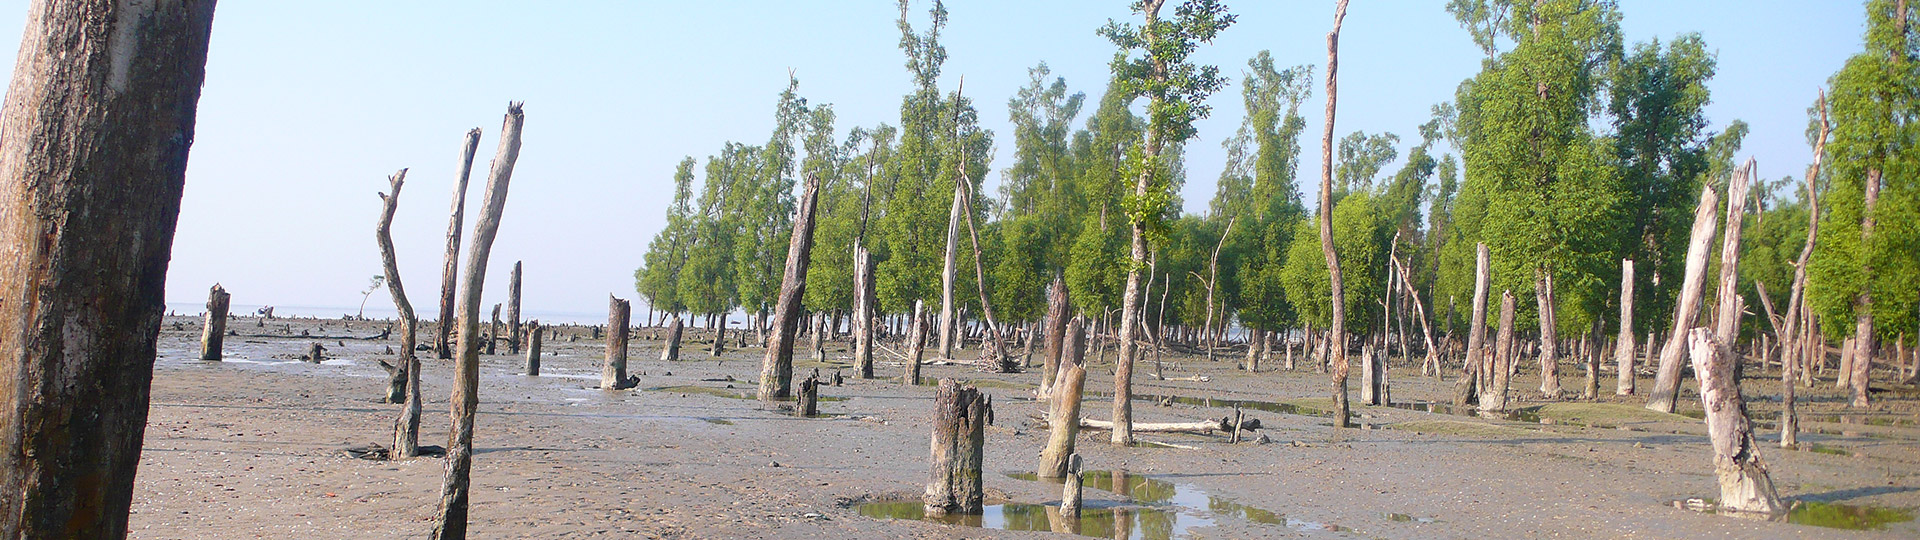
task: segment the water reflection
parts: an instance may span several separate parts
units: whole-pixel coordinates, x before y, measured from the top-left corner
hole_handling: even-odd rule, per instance
[[[1120,471],[1093,470],[1083,473],[1084,487],[1127,497],[1129,504],[1112,506],[1090,506],[1083,509],[1078,520],[1068,520],[1061,516],[1056,505],[1014,504],[988,505],[980,515],[928,517],[919,501],[897,501],[866,503],[855,508],[861,515],[885,519],[911,519],[966,526],[1008,530],[1062,532],[1102,538],[1153,540],[1194,537],[1192,530],[1220,525],[1223,519],[1256,524],[1280,526],[1302,531],[1349,531],[1345,526],[1293,519],[1271,511],[1240,504],[1230,499],[1210,494],[1196,486]],[[1060,484],[1062,479],[1041,479],[1031,472],[1007,473],[1011,478]]]

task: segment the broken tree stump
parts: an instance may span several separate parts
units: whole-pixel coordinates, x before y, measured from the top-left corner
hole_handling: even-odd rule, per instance
[[[1714,453],[1714,467],[1720,489],[1719,510],[1771,516],[1778,515],[1786,510],[1776,492],[1763,461],[1757,453],[1758,447],[1734,373],[1735,356],[1708,328],[1697,328],[1688,333],[1692,364],[1701,385],[1701,399],[1706,412],[1706,422]]]
[[[492,306],[490,325],[485,346],[486,354],[493,355],[497,353],[497,343],[500,338],[501,320],[501,305],[497,303]]]
[[[210,290],[201,340],[202,349],[201,360],[220,361],[223,357],[223,346],[230,303],[230,294],[217,282]]]
[[[920,384],[921,378],[921,360],[924,353],[925,337],[927,331],[924,313],[924,305],[922,301],[916,299],[914,307],[913,318],[908,338],[909,343],[906,361],[908,371],[902,380],[909,386],[916,386]]]
[[[1467,351],[1460,379],[1456,384],[1455,407],[1464,407],[1473,402],[1479,393],[1478,382],[1488,363],[1485,357],[1486,315],[1486,304],[1488,291],[1490,255],[1485,242],[1476,245],[1476,264]]]
[[[923,500],[926,513],[933,516],[956,514],[978,514],[982,511],[984,497],[982,473],[985,427],[991,420],[991,398],[972,386],[963,385],[952,379],[941,379],[935,397],[932,431],[930,479]]]
[[[661,355],[661,361],[677,361],[680,350],[680,345],[684,330],[684,324],[682,318],[678,313],[674,313],[669,323],[666,340]]]
[[[627,376],[627,348],[629,336],[630,302],[610,295],[610,307],[606,345],[600,388],[604,390],[623,390],[637,386],[638,378]]]
[[[814,374],[801,382],[796,400],[795,412],[797,416],[806,417],[818,416],[818,403],[820,382],[817,371]]]
[[[1495,353],[1486,367],[1492,371],[1492,383],[1482,390],[1479,399],[1479,410],[1483,412],[1504,412],[1506,408],[1511,366],[1514,362],[1514,350],[1515,298],[1510,291],[1503,291],[1499,323],[1500,327],[1496,340]]]
[[[823,180],[818,175],[808,174],[802,194],[798,201],[790,234],[787,255],[784,264],[781,286],[775,298],[773,320],[771,324],[772,335],[765,340],[766,348],[761,368],[757,397],[764,402],[790,397],[794,342],[804,310],[802,301],[807,285],[806,279],[812,251],[816,209]]]
[[[434,344],[437,357],[441,359],[453,359],[450,337],[456,314],[457,279],[459,275],[458,259],[466,194],[473,162],[482,133],[477,127],[468,131],[465,135],[456,182],[454,188],[447,239],[443,260],[443,269],[439,310],[439,321]]]
[[[309,351],[303,358],[304,361],[315,364],[321,363],[324,357],[324,346],[319,342],[310,342]]]
[[[1681,291],[1676,303],[1672,333],[1661,349],[1654,387],[1645,408],[1671,414],[1674,410],[1679,391],[1683,358],[1686,354],[1687,332],[1692,328],[1699,314],[1707,269],[1710,244],[1716,234],[1719,202],[1719,194],[1709,182],[1702,190],[1692,226]]]
[[[1061,372],[1054,377],[1055,384],[1049,409],[1050,432],[1048,441],[1041,454],[1037,470],[1038,476],[1044,478],[1059,478],[1067,473],[1069,459],[1075,452],[1086,371],[1084,361],[1083,319],[1076,317],[1063,328],[1064,334],[1058,344],[1061,354],[1058,368]]]
[[[507,312],[506,328],[508,348],[508,354],[519,354],[522,336],[521,331],[521,301],[522,261],[516,261],[510,274],[508,293],[509,297]]]
[[[865,246],[857,245],[854,253],[855,275],[855,303],[852,321],[855,341],[855,366],[859,379],[873,379],[875,312],[874,269],[870,251]]]
[[[1634,261],[1630,259],[1622,259],[1619,331],[1614,356],[1617,372],[1616,395],[1627,396],[1635,394],[1635,381],[1634,364],[1636,347],[1632,322],[1633,318],[1634,280],[1635,270]]]
[[[540,376],[542,335],[540,323],[537,319],[528,321],[525,328],[527,345],[525,366],[527,376]]]
[[[1059,512],[1070,523],[1077,523],[1080,514],[1083,486],[1082,471],[1082,459],[1077,453],[1068,457],[1065,478]]]

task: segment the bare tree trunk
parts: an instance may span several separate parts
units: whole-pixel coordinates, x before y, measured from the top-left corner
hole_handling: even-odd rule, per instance
[[[157,338],[165,309],[163,295],[204,69],[214,1],[130,2],[37,0],[30,4],[14,72],[0,116],[0,244],[7,253],[0,264],[0,381],[0,434],[6,442],[0,465],[0,533],[7,538],[124,538],[147,415]]]
[[[964,186],[956,182],[952,197],[942,270],[942,293],[939,326],[939,344],[937,360],[949,361],[953,359],[955,324],[955,304],[954,291],[957,267],[958,239]]]
[[[1326,82],[1327,100],[1322,141],[1322,178],[1319,202],[1319,237],[1330,280],[1332,360],[1333,423],[1334,427],[1350,427],[1347,383],[1349,368],[1347,359],[1346,312],[1342,270],[1337,255],[1332,234],[1332,196],[1334,128],[1337,98],[1338,40],[1347,5],[1347,0],[1337,0],[1333,30],[1327,35],[1328,55]]]
[[[630,377],[627,372],[628,347],[630,318],[630,302],[609,295],[609,316],[606,335],[604,362],[599,387],[604,390],[623,390],[637,386],[637,377]]]
[[[485,344],[486,354],[491,355],[497,354],[497,343],[500,339],[501,321],[501,305],[497,303],[492,307],[487,340]]]
[[[1538,360],[1540,365],[1542,382],[1540,388],[1541,395],[1548,400],[1558,399],[1562,392],[1558,376],[1558,349],[1557,318],[1555,314],[1556,303],[1553,292],[1553,279],[1552,274],[1541,268],[1536,268],[1536,277],[1535,281],[1537,312],[1539,316],[1540,335],[1539,344],[1540,352]]]
[[[1075,445],[1078,433],[1083,388],[1086,372],[1084,360],[1083,320],[1075,317],[1065,328],[1065,335],[1061,345],[1064,349],[1058,367],[1057,387],[1052,397],[1049,410],[1050,433],[1047,445],[1042,450],[1037,474],[1043,478],[1057,478],[1068,474],[1069,458],[1075,455]]]
[[[1362,369],[1362,384],[1360,390],[1360,399],[1363,404],[1373,406],[1381,405],[1379,395],[1380,391],[1378,362],[1376,362],[1376,349],[1374,344],[1376,340],[1369,336],[1363,335],[1360,362]]]
[[[231,295],[217,282],[210,290],[201,340],[202,351],[201,360],[212,361],[220,361],[223,357],[223,343],[225,335]]]
[[[1400,282],[1404,287],[1404,294],[1414,308],[1416,317],[1420,323],[1426,352],[1422,364],[1422,374],[1436,377],[1440,375],[1441,367],[1436,345],[1423,303],[1411,283],[1411,276],[1407,265],[1395,259],[1392,263],[1400,276]]]
[[[406,295],[398,269],[396,252],[391,236],[391,224],[397,209],[398,199],[404,184],[407,169],[402,169],[389,178],[391,194],[381,193],[383,204],[376,230],[377,245],[381,251],[385,281],[396,308],[402,327],[399,357],[389,370],[390,376],[387,403],[405,403],[402,413],[395,421],[395,443],[391,455],[395,458],[409,458],[418,456],[418,430],[420,421],[419,382],[419,364],[415,349],[418,321],[410,302]]]
[[[726,318],[727,314],[722,313],[716,315],[710,316],[714,322],[714,330],[713,341],[710,348],[711,357],[720,357],[725,351]]]
[[[1460,380],[1456,385],[1455,407],[1465,407],[1479,393],[1478,382],[1486,367],[1485,351],[1486,323],[1486,306],[1490,276],[1489,272],[1490,258],[1489,251],[1485,243],[1478,243],[1476,247],[1476,267],[1471,319],[1466,355]]]
[[[1499,329],[1496,341],[1496,351],[1485,369],[1492,374],[1491,384],[1484,388],[1479,396],[1479,410],[1485,412],[1505,412],[1509,387],[1509,366],[1514,363],[1515,347],[1514,325],[1515,321],[1515,298],[1510,291],[1503,291],[1499,319]]]
[[[1068,461],[1061,502],[1058,510],[1067,525],[1066,530],[1077,535],[1079,531],[1079,519],[1081,507],[1083,486],[1082,471],[1082,460],[1078,454],[1072,454]]]
[[[541,364],[542,327],[536,318],[527,322],[525,326],[526,352],[525,367],[527,376],[539,376]]]
[[[521,342],[521,293],[522,261],[516,261],[510,274],[509,289],[509,299],[507,310],[506,330],[509,354],[519,354]]]
[[[970,240],[976,273],[976,288],[984,319],[985,331],[984,339],[989,340],[988,345],[982,347],[979,363],[984,370],[1001,373],[1015,372],[1019,369],[1006,356],[1005,345],[1000,324],[995,316],[989,293],[989,286],[984,273],[984,258],[979,235],[973,219],[974,208],[971,200],[970,179],[963,164],[956,180],[963,213]],[[967,161],[964,150],[961,154],[961,162]]]
[[[1689,333],[1692,363],[1701,384],[1701,399],[1706,412],[1706,421],[1714,452],[1714,466],[1720,489],[1718,510],[1777,516],[1786,510],[1778,496],[1759,452],[1733,370],[1731,351],[1706,328],[1696,328]]]
[[[678,361],[684,329],[684,323],[679,313],[673,313],[668,325],[666,342],[661,355],[661,361]]]
[[[874,305],[874,278],[871,254],[865,246],[856,246],[854,254],[855,274],[855,303],[853,320],[855,335],[855,357],[856,369],[861,379],[874,379],[873,365],[874,327],[875,312]]]
[[[1836,373],[1836,381],[1835,388],[1842,390],[1851,390],[1854,384],[1852,380],[1854,372],[1853,366],[1857,349],[1856,344],[1857,337],[1848,337],[1843,339],[1840,348],[1839,368]]]
[[[1633,259],[1622,259],[1622,270],[1619,323],[1619,331],[1614,353],[1617,372],[1616,383],[1616,395],[1623,396],[1633,395],[1635,391],[1635,369],[1634,364],[1637,347],[1635,343],[1633,324],[1635,269]]]
[[[467,132],[464,140],[452,202],[452,206],[443,263],[439,317],[439,323],[435,340],[435,352],[439,359],[453,359],[450,338],[451,329],[455,323],[455,316],[459,253],[466,193],[473,162],[481,136],[481,129],[476,127]]]
[[[964,386],[952,379],[942,379],[935,395],[931,451],[931,475],[923,500],[927,515],[978,514],[982,511],[984,498],[982,470],[985,428],[992,418],[991,398],[972,386]]]
[[[1725,222],[1722,233],[1723,240],[1720,258],[1720,271],[1713,323],[1715,336],[1727,336],[1725,342],[1730,352],[1739,335],[1739,323],[1744,311],[1744,297],[1739,294],[1739,279],[1740,243],[1749,188],[1754,178],[1755,162],[1751,157],[1734,171],[1728,182],[1727,208]],[[1739,379],[1744,364],[1740,355],[1734,354],[1731,358],[1735,378]]]
[[[452,393],[450,414],[453,421],[447,457],[447,467],[433,540],[462,539],[466,536],[474,421],[478,403],[478,326],[479,308],[491,246],[497,234],[514,166],[519,153],[524,116],[521,103],[515,102],[509,105],[501,134],[500,145],[492,164],[482,208],[482,214],[476,226],[460,292],[459,317],[461,328],[458,345],[460,357],[455,364],[455,382]]]
[[[1647,409],[1669,413],[1673,412],[1679,392],[1683,356],[1686,352],[1686,332],[1693,327],[1700,309],[1710,246],[1717,228],[1716,211],[1719,206],[1719,196],[1711,185],[1703,186],[1692,227],[1682,287],[1677,303],[1673,328],[1661,351],[1654,389],[1646,405]]]
[[[916,386],[920,384],[921,378],[921,366],[926,338],[926,328],[924,312],[924,303],[916,299],[907,339],[909,351],[906,360],[907,375],[902,379],[908,386]]]
[[[1875,351],[1875,341],[1873,333],[1873,321],[1871,288],[1863,283],[1854,303],[1855,321],[1855,347],[1852,379],[1853,391],[1849,407],[1864,408],[1870,406],[1869,387],[1871,368]],[[1864,189],[1861,229],[1862,244],[1867,245],[1873,238],[1876,225],[1875,210],[1882,180],[1882,173],[1878,168],[1869,170]],[[1875,276],[1874,270],[1869,258],[1862,256],[1860,276]]]
[[[815,217],[821,182],[817,175],[809,175],[795,214],[781,288],[776,299],[774,316],[760,375],[758,398],[765,402],[791,397],[792,357],[795,334],[804,309],[802,303],[813,240]]]

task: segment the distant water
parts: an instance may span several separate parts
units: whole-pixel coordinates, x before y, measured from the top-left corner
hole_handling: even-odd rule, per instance
[[[607,320],[606,312],[591,312],[544,310],[525,310],[522,314],[522,320],[538,319],[544,323],[577,324],[605,324]],[[275,315],[282,317],[302,317],[339,318],[360,313],[359,307],[274,305]],[[380,302],[376,301],[368,304],[365,309],[365,316],[372,319],[395,319],[399,315],[390,302]],[[168,302],[165,308],[173,315],[203,315],[206,310],[204,303],[182,302]],[[230,313],[236,316],[248,316],[256,313],[264,306],[257,304],[231,304]],[[433,306],[416,306],[416,313],[424,322],[437,319],[437,304]],[[637,326],[646,324],[645,306],[636,305],[632,314],[632,323]],[[741,326],[747,320],[742,314],[735,314],[728,317],[730,325]],[[490,313],[491,305],[481,313],[485,317]],[[687,324],[694,324],[690,318]]]

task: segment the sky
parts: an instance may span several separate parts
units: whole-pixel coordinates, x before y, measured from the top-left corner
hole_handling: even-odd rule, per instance
[[[524,142],[489,267],[485,303],[503,302],[511,265],[524,260],[526,310],[591,318],[604,310],[607,294],[634,299],[633,275],[652,236],[664,225],[675,165],[686,155],[704,159],[730,140],[759,144],[771,135],[774,104],[791,71],[810,103],[833,103],[840,129],[898,123],[899,99],[910,90],[892,1],[818,2],[723,0],[704,2],[557,1],[225,0],[218,7],[166,295],[170,303],[203,304],[207,287],[221,282],[239,305],[354,307],[381,265],[373,234],[388,174],[410,168],[392,230],[408,295],[423,318],[435,313],[452,187],[464,132],[478,126],[484,133],[469,193],[468,238],[508,101],[525,101]],[[1719,60],[1707,116],[1715,132],[1737,118],[1752,126],[1740,157],[1755,156],[1763,179],[1800,174],[1810,160],[1806,111],[1827,78],[1861,47],[1864,17],[1860,2],[1827,0],[1729,2],[1620,0],[1623,32],[1629,43],[1698,31]],[[951,1],[942,87],[950,91],[962,78],[997,146],[989,195],[1013,155],[1006,103],[1040,61],[1089,99],[1080,126],[1105,86],[1114,48],[1094,31],[1110,19],[1135,20],[1126,1]],[[1477,72],[1481,53],[1438,1],[1360,0],[1350,5],[1341,40],[1336,136],[1357,130],[1400,134],[1402,155],[1434,104],[1451,99],[1457,84]],[[1271,49],[1278,67],[1311,64],[1322,78],[1333,1],[1224,0],[1240,20],[1193,56],[1232,77],[1188,146],[1185,209],[1203,213],[1226,157],[1220,145],[1242,121],[1239,81],[1250,57]],[[1325,95],[1316,79],[1301,148],[1317,157]],[[27,2],[0,7],[0,35],[21,35]],[[1307,158],[1298,173],[1311,207],[1320,161]],[[914,0],[910,21],[924,30],[928,1]],[[387,294],[379,290],[369,305],[391,309]]]

